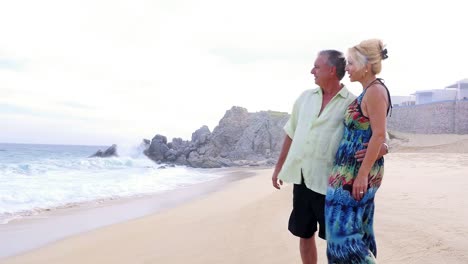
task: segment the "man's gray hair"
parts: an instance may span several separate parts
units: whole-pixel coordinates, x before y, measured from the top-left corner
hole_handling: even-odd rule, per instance
[[[319,55],[327,55],[328,57],[327,62],[329,66],[336,67],[336,74],[339,80],[342,80],[345,74],[346,60],[343,53],[339,51],[335,50],[324,50],[319,53]]]

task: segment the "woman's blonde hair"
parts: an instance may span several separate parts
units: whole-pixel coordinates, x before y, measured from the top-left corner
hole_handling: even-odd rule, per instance
[[[385,49],[382,41],[378,39],[370,39],[363,41],[359,44],[349,49],[348,53],[357,63],[360,68],[364,67],[367,63],[371,65],[371,70],[373,74],[380,74],[382,67],[381,61],[387,58],[387,50]]]

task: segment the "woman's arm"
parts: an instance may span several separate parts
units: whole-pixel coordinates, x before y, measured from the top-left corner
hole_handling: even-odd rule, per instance
[[[356,178],[353,184],[353,197],[357,200],[361,200],[367,190],[369,173],[375,162],[378,159],[380,148],[386,140],[386,121],[388,102],[386,89],[381,85],[376,84],[368,88],[365,96],[363,102],[367,111],[367,115],[369,118],[372,131],[372,135],[368,144],[367,151]]]

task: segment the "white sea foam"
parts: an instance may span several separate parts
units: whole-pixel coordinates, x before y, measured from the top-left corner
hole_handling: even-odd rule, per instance
[[[93,151],[88,152],[75,146],[71,147],[63,146],[61,148],[45,147],[41,152],[41,148],[34,145],[20,149],[7,145],[0,145],[0,149],[5,149],[0,156],[0,222],[4,223],[19,216],[30,215],[44,210],[57,208],[90,201],[145,195],[178,188],[215,179],[218,175],[184,167],[168,167],[164,169],[143,155],[129,149],[125,156],[109,158],[87,158]],[[29,151],[34,147],[36,151]]]

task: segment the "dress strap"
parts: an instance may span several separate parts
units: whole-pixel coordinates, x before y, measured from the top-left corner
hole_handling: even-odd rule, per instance
[[[368,88],[373,84],[377,82],[378,82],[383,86],[384,86],[387,92],[389,103],[389,105],[387,109],[387,116],[388,116],[390,112],[390,116],[391,116],[393,105],[392,107],[391,96],[387,87],[384,83],[384,80],[380,78],[377,78],[369,84],[364,90],[363,95],[364,95]]]
[[[366,89],[368,88],[373,84],[377,82],[379,82],[383,84],[382,79],[378,78],[377,78],[374,80],[366,86],[364,90],[368,90]]]
[[[387,116],[388,116],[390,112],[390,118],[391,116],[391,115],[393,107],[391,99],[391,96],[389,90],[385,84],[384,85],[384,80],[380,78],[377,78],[377,79],[385,88],[387,92],[389,103],[389,107],[387,109]]]

